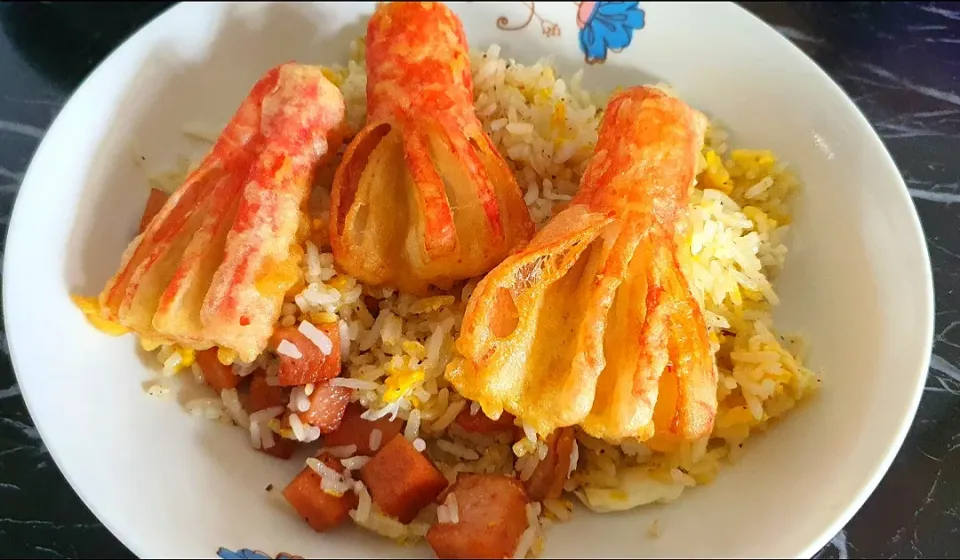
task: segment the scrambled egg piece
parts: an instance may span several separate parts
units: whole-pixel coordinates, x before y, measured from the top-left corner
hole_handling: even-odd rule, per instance
[[[417,341],[413,340],[404,340],[401,344],[402,349],[409,355],[419,360],[426,358],[427,353],[425,347]]]
[[[327,283],[329,286],[334,288],[341,292],[348,288],[348,284],[350,279],[348,276],[342,275],[337,275],[328,282]]]
[[[455,302],[454,296],[446,295],[441,296],[434,296],[420,299],[410,306],[410,312],[416,314],[421,314],[439,310],[452,304]]]
[[[180,361],[174,370],[177,372],[181,371],[186,368],[191,367],[195,361],[196,356],[196,352],[193,348],[180,346],[177,346],[175,353],[180,356]]]
[[[391,403],[402,397],[406,394],[415,386],[424,381],[425,373],[423,369],[411,369],[407,366],[399,367],[388,365],[386,369],[390,375],[385,382],[386,389],[383,396],[384,402]]]
[[[647,469],[640,467],[621,469],[618,474],[618,486],[614,488],[596,488],[588,486],[577,492],[579,498],[591,510],[600,513],[628,510],[643,505],[654,503],[666,503],[676,500],[684,489],[684,485],[674,482],[662,482],[652,477]]]
[[[720,156],[713,150],[707,150],[704,155],[706,166],[701,175],[700,184],[703,188],[712,188],[728,194],[733,190],[733,184],[729,172],[724,166]]]
[[[326,312],[311,312],[309,315],[310,322],[318,325],[336,323],[337,321],[337,317],[334,313]]]
[[[772,152],[768,150],[753,150],[740,149],[731,151],[731,158],[736,166],[743,170],[748,178],[765,175],[769,175],[773,173],[776,159]]]
[[[745,216],[753,222],[756,230],[760,233],[765,233],[778,227],[778,222],[774,219],[770,217],[761,209],[754,206],[747,205],[743,207],[742,212]]]

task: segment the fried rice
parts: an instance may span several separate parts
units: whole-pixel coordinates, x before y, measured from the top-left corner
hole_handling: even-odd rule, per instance
[[[613,445],[578,432],[564,498],[529,505],[530,526],[519,541],[518,558],[539,552],[545,528],[571,518],[575,497],[593,511],[606,512],[677,500],[685,489],[711,482],[725,462],[735,460],[749,436],[768,427],[818,387],[820,379],[805,367],[801,337],[776,331],[771,313],[778,300],[773,284],[786,259],[792,204],[801,186],[798,180],[769,150],[732,148],[720,123],[712,122],[706,136],[680,250],[681,266],[705,316],[719,371],[718,410],[712,435],[665,452],[654,452],[639,440]],[[509,433],[496,437],[465,432],[453,420],[464,410],[480,415],[479,405],[461,398],[444,379],[444,370],[456,353],[454,345],[467,301],[479,278],[461,283],[444,294],[422,298],[364,285],[338,270],[329,249],[324,250],[334,160],[318,180],[310,209],[314,235],[303,245],[302,281],[288,296],[278,324],[336,324],[340,334],[343,372],[333,383],[352,389],[368,420],[389,416],[405,420],[404,436],[429,455],[451,483],[460,472],[510,474],[526,481],[548,450],[532,429],[524,428],[526,437],[515,443]],[[502,57],[498,46],[471,53],[476,112],[485,129],[514,172],[538,229],[573,197],[594,148],[606,98],[582,87],[582,71],[562,79],[548,58],[529,65]],[[293,423],[288,430],[279,425],[280,407],[247,415],[235,389],[202,393],[203,374],[189,349],[165,345],[152,349],[161,366],[160,375],[145,386],[149,394],[164,399],[187,389],[201,392],[180,400],[196,416],[234,424],[249,431],[253,447],[269,447],[281,436],[309,443],[321,437],[317,429]],[[358,491],[359,503],[349,515],[359,526],[407,544],[421,539],[432,522],[456,516],[456,503],[428,507],[407,525],[380,513],[361,484],[347,479],[330,481]],[[350,128],[360,130],[366,114],[363,39],[355,41],[347,65],[328,67],[324,73],[344,94]],[[224,351],[219,358],[242,377],[264,368],[268,382],[277,375],[277,357],[265,352],[255,363],[241,364]],[[181,184],[189,167],[185,166],[151,178],[151,185],[170,192]],[[312,385],[292,389],[288,408],[301,411]],[[363,457],[351,457],[352,449],[327,449],[350,465],[362,466]],[[194,137],[216,138],[193,125],[184,131]]]

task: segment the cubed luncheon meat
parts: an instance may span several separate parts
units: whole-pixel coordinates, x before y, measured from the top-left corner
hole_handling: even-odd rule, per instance
[[[276,351],[284,339],[295,347],[301,355],[295,358],[278,352],[280,363],[277,377],[281,386],[298,386],[310,383],[321,383],[339,375],[341,368],[340,339],[338,326],[333,323],[315,327],[319,332],[318,337],[330,344],[323,343],[321,348],[294,326],[277,328],[270,339],[270,347]]]
[[[575,443],[575,435],[573,427],[564,427],[553,432],[547,439],[548,452],[545,458],[539,462],[530,478],[526,482],[526,488],[530,498],[535,501],[560,498],[570,470],[573,447]]]
[[[286,460],[290,459],[297,449],[300,443],[290,439],[284,438],[279,435],[274,435],[274,443],[272,446],[264,448],[264,447],[259,448],[260,451],[268,455],[281,459]],[[268,428],[260,428],[264,429]]]
[[[470,414],[470,410],[466,408],[457,415],[455,422],[463,429],[468,432],[484,434],[493,434],[501,432],[511,432],[514,428],[514,416],[506,412],[502,413],[499,419],[493,421],[480,410],[475,414]]]
[[[435,523],[427,532],[426,539],[439,559],[480,558],[500,559],[512,557],[523,533],[528,527],[526,508],[529,501],[523,486],[514,478],[503,475],[485,475],[461,473],[454,485],[450,487],[445,504],[455,503],[457,523]]]
[[[352,394],[351,389],[340,386],[331,385],[329,381],[314,385],[313,391],[308,397],[311,406],[307,411],[296,413],[303,424],[307,424],[318,427],[321,433],[325,434],[338,430]]]
[[[213,389],[219,393],[221,390],[234,388],[238,385],[241,379],[234,371],[232,367],[221,363],[218,357],[218,350],[216,346],[196,353],[196,361],[200,368],[203,374],[205,382]]]
[[[447,480],[430,459],[420,452],[402,435],[397,435],[386,444],[360,471],[360,478],[368,489],[373,500],[385,514],[396,518],[402,523],[408,523],[414,519],[420,510],[436,498],[447,487]]]
[[[288,398],[284,390],[280,387],[271,386],[267,383],[263,371],[255,371],[251,376],[247,405],[248,412],[253,413],[268,408],[286,405]],[[277,433],[274,437],[274,445],[258,449],[264,453],[285,460],[290,458],[299,446],[298,442],[284,438]],[[264,426],[260,429],[270,429]]]
[[[360,417],[364,410],[360,403],[351,403],[347,407],[338,429],[326,435],[324,439],[326,447],[334,447],[356,445],[357,449],[356,455],[370,456],[389,442],[403,430],[403,421],[395,418],[392,422],[388,416],[371,422]],[[376,445],[376,449],[371,448],[372,435],[375,430],[379,430],[379,437],[373,438]]]
[[[354,492],[350,491],[340,496],[325,491],[322,486],[322,477],[309,467],[305,467],[283,491],[283,496],[298,514],[302,518],[316,531],[323,532],[343,523],[349,517],[349,511],[357,507],[358,497]],[[323,464],[339,473],[343,472],[344,468],[339,460],[328,454],[323,454],[318,458]]]
[[[267,383],[265,374],[261,369],[251,374],[247,407],[249,412],[254,412],[277,406],[286,407],[289,401],[287,393],[282,387],[274,386]]]

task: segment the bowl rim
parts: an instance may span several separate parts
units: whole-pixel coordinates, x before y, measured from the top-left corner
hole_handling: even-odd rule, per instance
[[[922,366],[916,376],[905,412],[882,460],[875,464],[869,477],[862,485],[855,499],[845,505],[843,511],[836,516],[834,522],[824,529],[821,544],[811,543],[803,552],[802,557],[811,558],[830,542],[834,535],[842,531],[875,491],[898,455],[915,420],[923,394],[930,366],[935,327],[935,294],[929,248],[917,208],[895,160],[867,117],[835,79],[793,42],[782,35],[772,26],[742,6],[736,5],[746,15],[765,27],[766,32],[775,34],[779,40],[787,44],[788,48],[811,64],[828,87],[839,93],[844,103],[860,123],[870,131],[869,140],[884,158],[884,163],[891,168],[899,186],[898,192],[912,210],[910,224],[921,245],[921,257],[924,277],[923,296],[924,311],[928,318],[923,328],[922,339],[926,341],[928,351],[923,358]]]
[[[767,40],[776,41],[810,65],[816,78],[841,98],[856,120],[870,131],[869,138],[899,185],[900,203],[906,202],[912,210],[909,224],[920,243],[924,282],[922,302],[929,320],[923,325],[922,339],[926,341],[928,350],[917,373],[896,432],[887,436],[888,442],[884,456],[873,465],[855,497],[833,515],[833,521],[824,527],[817,539],[813,539],[796,557],[810,558],[829,543],[831,539],[845,527],[873,493],[899,453],[917,414],[930,365],[935,326],[935,296],[929,248],[916,207],[897,164],[868,119],[831,75],[794,43],[779,33],[775,28],[747,9],[733,2],[725,2],[727,9],[741,17],[746,16],[753,22],[757,33],[767,34]],[[163,9],[130,33],[101,60],[69,95],[48,128],[30,159],[21,184],[21,189],[30,182],[34,162],[40,153],[51,148],[50,136],[57,137],[58,127],[62,125],[61,115],[73,102],[75,98],[116,54],[147,29],[165,25],[178,14],[191,9],[189,4],[177,3]],[[151,557],[132,534],[124,534],[116,530],[111,516],[102,514],[91,497],[77,483],[56,447],[47,445],[46,430],[36,414],[27,391],[22,391],[22,398],[38,433],[55,464],[74,492],[97,519],[122,545],[139,557]],[[24,214],[18,191],[11,213],[4,249],[5,254],[21,223],[28,219]],[[21,372],[27,369],[18,365],[17,351],[12,344],[8,344],[9,355],[16,380],[20,386]],[[1,296],[4,308],[9,309],[13,297],[8,283],[3,283]],[[4,258],[2,274],[6,278],[11,268],[11,259]]]

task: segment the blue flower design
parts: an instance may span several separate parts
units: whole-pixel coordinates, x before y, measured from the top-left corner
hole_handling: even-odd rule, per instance
[[[237,551],[232,551],[222,547],[217,550],[217,557],[226,560],[274,560],[272,557],[262,552],[249,549],[241,549]],[[285,553],[281,553],[276,556],[276,560],[302,560],[301,557]]]
[[[639,2],[598,2],[582,2],[578,18],[580,47],[588,64],[602,63],[606,60],[608,51],[619,52],[630,44],[635,30],[643,29],[645,22],[645,13],[639,6]],[[582,15],[588,10],[586,17]]]
[[[225,560],[272,560],[271,557],[262,552],[246,549],[242,549],[235,552],[222,547],[217,550],[218,557]]]

